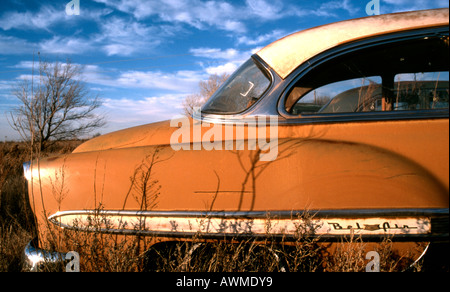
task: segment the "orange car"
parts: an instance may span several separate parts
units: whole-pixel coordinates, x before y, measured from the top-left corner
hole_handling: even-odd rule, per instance
[[[192,118],[185,117],[118,131],[87,141],[70,154],[25,163],[25,174],[28,181],[30,201],[40,229],[48,225],[76,231],[88,230],[93,217],[101,216],[99,232],[159,237],[158,245],[199,234],[205,238],[216,239],[231,236],[236,240],[269,235],[286,239],[293,237],[305,211],[315,214],[309,222],[311,235],[327,241],[341,241],[345,236],[356,235],[367,241],[377,241],[389,235],[396,242],[421,242],[448,241],[449,183],[449,9],[440,9],[376,16],[340,22],[295,33],[266,46],[243,64]],[[35,239],[24,250],[28,261],[35,264],[41,260],[56,261],[61,254],[40,249]]]

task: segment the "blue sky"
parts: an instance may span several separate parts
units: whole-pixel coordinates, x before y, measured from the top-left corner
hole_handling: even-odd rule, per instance
[[[37,52],[49,62],[64,61],[69,57],[74,64],[84,65],[84,78],[92,94],[100,94],[104,102],[99,112],[106,115],[109,124],[98,132],[105,133],[133,126],[169,119],[182,112],[182,102],[186,96],[196,92],[199,81],[207,79],[210,74],[231,73],[252,54],[273,41],[294,32],[316,26],[347,19],[367,16],[365,7],[369,1],[345,0],[300,1],[276,0],[209,1],[193,0],[79,0],[80,15],[68,15],[65,9],[70,0],[35,1],[1,0],[0,9],[0,140],[20,139],[18,135],[11,130],[5,115],[18,102],[11,94],[11,87],[20,80],[31,76],[33,54],[37,60]],[[448,0],[380,0],[381,13],[449,7]]]

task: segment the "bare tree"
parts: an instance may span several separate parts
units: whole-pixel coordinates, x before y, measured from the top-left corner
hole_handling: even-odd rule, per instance
[[[18,83],[11,93],[22,102],[10,112],[10,123],[13,129],[19,132],[23,138],[38,146],[41,151],[55,141],[76,138],[105,125],[104,118],[94,112],[102,105],[99,96],[91,96],[82,79],[82,67],[72,64],[69,60],[65,63],[51,63],[39,60],[39,78],[25,79]]]
[[[199,82],[199,92],[188,96],[186,98],[183,102],[183,106],[184,112],[187,116],[191,116],[195,107],[199,107],[203,105],[225,81],[230,77],[225,73],[220,75],[214,74],[209,76],[208,80]]]

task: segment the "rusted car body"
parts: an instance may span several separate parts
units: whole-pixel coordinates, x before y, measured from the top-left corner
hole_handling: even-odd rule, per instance
[[[70,154],[33,161],[25,166],[30,199],[39,227],[50,225],[72,230],[86,230],[94,215],[104,218],[100,231],[120,234],[157,236],[166,241],[184,239],[199,233],[206,238],[242,238],[266,236],[289,238],[294,236],[295,230],[301,220],[297,216],[307,211],[315,215],[310,222],[313,234],[324,240],[339,241],[353,233],[368,241],[376,241],[387,235],[400,242],[430,242],[448,239],[449,189],[448,40],[449,20],[448,8],[377,16],[341,22],[299,32],[279,40],[258,52],[235,73],[193,118],[180,118],[123,130],[98,137],[84,143]],[[26,255],[46,255],[36,244],[29,244]]]

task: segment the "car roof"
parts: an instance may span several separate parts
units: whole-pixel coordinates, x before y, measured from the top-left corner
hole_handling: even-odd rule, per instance
[[[340,45],[354,41],[375,36],[392,33],[411,30],[449,25],[449,8],[390,14],[354,19],[321,26],[314,28],[298,32],[285,37],[267,46],[255,54],[261,57],[283,80],[299,66],[306,61],[319,54],[327,50]]]

